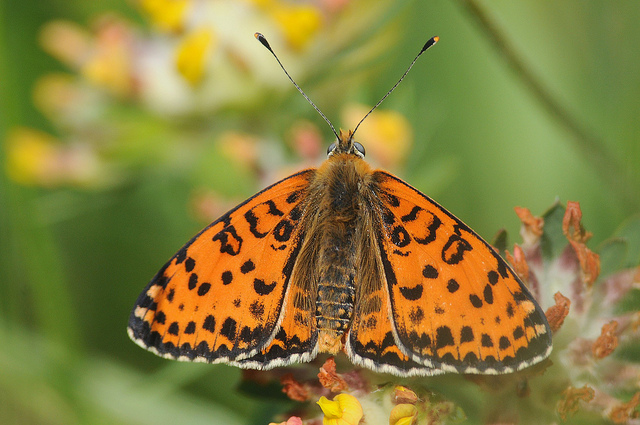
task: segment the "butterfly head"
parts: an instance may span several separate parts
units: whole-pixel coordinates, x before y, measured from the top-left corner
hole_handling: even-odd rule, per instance
[[[331,157],[332,155],[341,153],[355,155],[360,158],[365,158],[365,150],[363,145],[353,140],[353,132],[351,131],[345,132],[341,129],[336,142],[334,142],[328,147],[327,152],[328,157]]]

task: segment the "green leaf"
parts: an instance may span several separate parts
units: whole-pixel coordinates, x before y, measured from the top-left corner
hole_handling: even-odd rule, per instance
[[[628,256],[628,242],[623,238],[613,238],[604,242],[601,246],[598,253],[600,257],[600,264],[601,268],[600,277],[604,277],[609,275],[624,268],[624,264]]]
[[[615,235],[624,240],[627,245],[627,253],[624,264],[621,266],[624,268],[634,267],[640,264],[640,215],[635,215],[628,219],[615,233]]]
[[[544,232],[541,238],[541,246],[544,258],[548,260],[556,258],[561,254],[568,242],[563,233],[562,227],[562,223],[565,211],[565,207],[557,201],[552,207],[543,214],[544,222]]]

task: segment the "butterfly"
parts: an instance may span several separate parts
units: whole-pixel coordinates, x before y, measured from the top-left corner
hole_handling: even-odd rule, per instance
[[[387,171],[373,169],[364,161],[365,148],[354,139],[354,131],[336,133],[336,141],[328,147],[328,158],[320,167],[303,170],[268,187],[221,216],[190,240],[163,266],[140,295],[130,316],[128,332],[133,342],[158,355],[176,360],[231,364],[242,368],[267,369],[313,360],[319,353],[344,353],[355,365],[398,376],[433,375],[447,372],[485,374],[499,374],[517,371],[544,360],[551,352],[551,332],[543,311],[521,280],[493,248],[465,224],[427,196]],[[421,53],[437,41],[434,37]]]

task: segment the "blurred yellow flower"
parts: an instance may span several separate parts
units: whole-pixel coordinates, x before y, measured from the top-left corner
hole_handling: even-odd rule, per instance
[[[295,5],[281,4],[275,5],[271,11],[273,18],[279,25],[289,45],[295,50],[300,50],[305,47],[310,40],[317,32],[320,28],[322,21],[322,17],[319,9],[310,5]]]
[[[60,144],[58,140],[44,132],[27,128],[20,127],[12,129],[6,140],[7,157],[6,162],[6,170],[8,177],[20,184],[29,185],[53,186],[63,184],[77,184],[81,185],[95,181],[100,168],[95,153],[86,146],[82,145],[67,146]]]
[[[10,132],[6,141],[7,149],[7,155],[6,170],[9,178],[19,183],[30,185],[41,183],[47,173],[48,165],[56,154],[55,139],[51,136],[47,134],[36,130],[25,128],[15,128]]]
[[[161,31],[168,32],[177,32],[182,30],[186,13],[191,2],[188,0],[140,0],[140,6],[144,12],[146,12],[155,26]]]
[[[185,37],[178,47],[175,59],[177,68],[179,72],[192,86],[196,86],[202,81],[205,71],[207,62],[211,55],[215,38],[213,31],[209,29],[200,29],[192,32]]]
[[[410,123],[403,115],[394,111],[377,109],[362,124],[354,137],[365,146],[368,155],[374,158],[383,167],[393,168],[406,159],[413,141],[413,136]],[[360,105],[352,105],[345,108],[343,114],[344,120],[352,129],[365,115],[370,108]]]
[[[324,416],[323,421],[323,425],[357,425],[363,417],[363,410],[361,404],[354,396],[343,393],[334,397],[333,401],[328,400],[326,397],[322,396],[317,403],[323,411]]]
[[[40,44],[45,51],[64,63],[69,66],[77,69],[82,66],[88,55],[90,55],[93,47],[93,40],[89,32],[79,25],[71,22],[63,21],[53,21],[44,25],[39,35],[39,40]]]

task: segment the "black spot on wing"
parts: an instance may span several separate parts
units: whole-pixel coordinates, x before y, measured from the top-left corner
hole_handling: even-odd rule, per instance
[[[523,328],[520,326],[518,326],[514,329],[513,334],[514,340],[517,340],[523,337],[524,337],[525,334]]]
[[[414,301],[419,299],[422,297],[423,291],[423,285],[419,284],[414,287],[411,288],[407,287],[401,287],[399,288],[400,292],[404,298],[410,301]]]
[[[451,346],[455,345],[455,343],[451,330],[448,326],[442,326],[436,329],[436,350],[447,346]]]
[[[405,252],[402,251],[397,249],[394,249],[393,254],[401,256],[406,257],[410,255],[411,251]]]
[[[169,327],[167,331],[169,334],[174,335],[174,336],[179,334],[179,326],[178,322],[172,322]]]
[[[488,279],[490,284],[493,285],[497,284],[499,277],[498,273],[494,270],[492,270],[488,272]]]
[[[265,307],[263,303],[259,301],[256,301],[252,302],[249,308],[250,313],[254,319],[262,319],[265,311]]]
[[[257,294],[262,296],[270,294],[275,288],[277,284],[277,282],[272,282],[271,284],[267,284],[261,279],[256,279],[258,278],[254,279],[254,289]]]
[[[255,264],[250,260],[248,260],[244,263],[243,263],[240,269],[241,271],[241,273],[246,274],[254,270],[255,270]]]
[[[225,253],[233,256],[237,255],[240,251],[242,246],[243,239],[238,235],[234,226],[228,226],[222,230],[212,237],[213,242],[221,242],[220,251],[221,253]]]
[[[460,286],[456,280],[454,279],[450,279],[447,284],[447,290],[451,293],[455,293],[460,287]]]
[[[220,330],[220,334],[225,337],[232,341],[235,340],[237,322],[233,319],[229,317],[223,322],[221,329]]]
[[[482,308],[483,304],[482,300],[475,294],[471,294],[469,297],[471,304],[476,308]]]
[[[506,312],[508,317],[510,318],[514,317],[514,313],[513,306],[511,302],[509,302],[507,303]]]
[[[206,282],[203,282],[199,287],[197,293],[199,296],[203,296],[207,294],[209,291],[211,287],[211,284]]]
[[[459,225],[454,225],[455,234],[451,235],[442,250],[441,258],[445,263],[453,265],[460,263],[463,260],[465,252],[473,250],[471,244],[460,235]]]
[[[427,232],[425,236],[419,237],[416,235],[414,235],[414,239],[418,244],[426,245],[436,240],[437,234],[437,229],[441,226],[442,222],[439,218],[431,213],[427,213],[430,215],[431,219],[429,223],[426,227]]]
[[[422,211],[422,208],[418,207],[419,206],[414,206],[411,211],[411,212],[401,217],[401,221],[404,222],[410,222],[416,220],[417,216],[418,216],[418,212]]]
[[[215,332],[215,328],[216,322],[215,317],[212,315],[208,315],[205,319],[202,325],[203,329],[213,333]]]
[[[184,331],[185,334],[194,334],[196,329],[196,323],[193,321],[189,321]]]
[[[274,229],[274,237],[277,241],[282,242],[286,242],[289,240],[294,229],[294,225],[290,221],[285,219],[279,222],[278,224]]]
[[[195,267],[196,263],[194,259],[190,257],[185,261],[185,270],[188,272],[192,272]]]
[[[483,290],[483,295],[484,299],[487,304],[493,304],[493,295],[492,288],[488,283]]]
[[[425,316],[424,313],[423,309],[419,306],[412,308],[411,313],[410,311],[409,317],[412,323],[417,325],[421,323]]]
[[[268,235],[268,231],[266,232],[259,232],[257,228],[259,220],[254,213],[253,210],[248,210],[244,215],[245,219],[249,225],[249,229],[253,236],[259,239],[261,239]]]
[[[461,330],[460,342],[463,343],[467,342],[471,342],[474,340],[474,336],[473,329],[469,326],[464,326]]]
[[[422,273],[424,277],[430,279],[434,279],[438,278],[439,274],[437,269],[433,266],[428,264],[424,266]]]
[[[499,340],[499,348],[500,350],[504,350],[510,347],[511,345],[511,344],[508,338],[504,336],[501,336]]]
[[[517,304],[519,305],[521,302],[529,300],[529,296],[523,292],[521,291],[517,291],[519,292],[515,292],[512,294]]]
[[[289,194],[285,201],[289,204],[295,203],[300,197],[302,192],[303,191],[298,190]]]
[[[232,272],[227,270],[222,273],[221,278],[223,285],[229,285],[233,280],[233,276]]]
[[[483,347],[489,347],[487,348],[493,347],[493,342],[491,336],[485,333],[481,335],[481,343]]]
[[[408,246],[411,241],[409,234],[404,227],[400,226],[395,226],[392,231],[390,238],[392,243],[398,247],[402,248]]]
[[[412,345],[417,348],[421,351],[432,348],[432,341],[429,335],[425,333],[419,334],[415,331],[412,331],[409,335],[409,341],[411,341]]]
[[[198,280],[198,276],[196,273],[192,273],[189,277],[188,282],[188,289],[191,290],[195,289],[196,285],[197,287]]]
[[[273,216],[277,216],[279,217],[284,216],[284,213],[280,210],[277,207],[274,201],[273,200],[269,200],[264,203],[264,204],[269,206],[268,214]]]

